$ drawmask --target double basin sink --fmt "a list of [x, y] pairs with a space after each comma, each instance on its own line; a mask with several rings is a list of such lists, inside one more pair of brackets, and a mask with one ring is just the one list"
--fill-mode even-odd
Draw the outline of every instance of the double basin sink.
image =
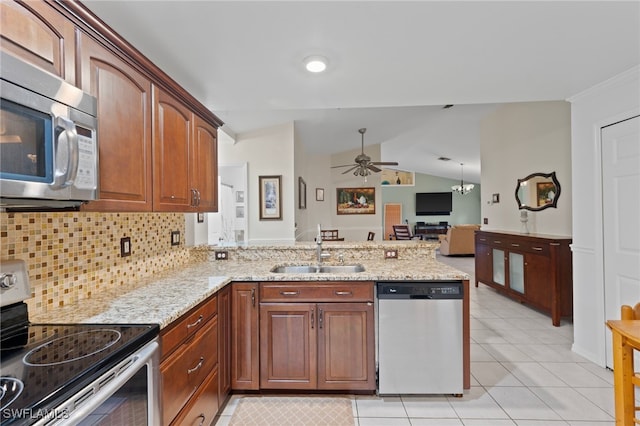
[[342, 273], [353, 273], [364, 272], [365, 270], [364, 266], [359, 264], [352, 265], [294, 265], [276, 266], [269, 271], [273, 273], [290, 273], [295, 274], [318, 273], [333, 273], [337, 274]]

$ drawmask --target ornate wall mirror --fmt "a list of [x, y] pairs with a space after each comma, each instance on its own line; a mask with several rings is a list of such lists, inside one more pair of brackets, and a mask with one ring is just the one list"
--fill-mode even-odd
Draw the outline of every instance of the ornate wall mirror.
[[541, 173], [533, 173], [523, 179], [518, 179], [517, 186], [515, 190], [515, 197], [520, 209], [535, 211], [539, 211], [551, 207], [557, 208], [557, 201], [560, 195], [561, 190], [560, 185], [556, 177], [555, 171], [549, 174]]

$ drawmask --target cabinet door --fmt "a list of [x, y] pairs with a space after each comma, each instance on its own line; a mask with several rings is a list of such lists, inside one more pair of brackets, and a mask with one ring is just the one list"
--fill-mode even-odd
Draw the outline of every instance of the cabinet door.
[[231, 385], [233, 390], [259, 390], [259, 316], [258, 283], [233, 283], [231, 292]]
[[231, 389], [231, 354], [230, 350], [231, 344], [231, 286], [228, 285], [218, 293], [218, 334], [219, 338], [218, 347], [219, 394], [219, 401], [221, 405], [224, 402]]
[[200, 212], [218, 212], [217, 199], [217, 130], [197, 116], [194, 117], [194, 137], [191, 162], [190, 165], [192, 174], [191, 179], [192, 189], [197, 191], [196, 209]]
[[318, 325], [318, 389], [375, 390], [376, 386], [375, 379], [374, 315], [372, 303], [325, 303], [317, 305]]
[[316, 305], [312, 303], [261, 303], [260, 309], [260, 389], [316, 389], [317, 383], [317, 344]]
[[186, 406], [170, 425], [174, 426], [199, 426], [211, 424], [218, 410], [220, 402], [218, 392], [218, 369], [216, 366], [207, 380], [202, 385]]
[[519, 293], [524, 294], [525, 290], [524, 259], [524, 255], [519, 253], [509, 252], [508, 255], [509, 287], [510, 289]]
[[151, 82], [135, 69], [88, 36], [81, 36], [81, 61], [80, 88], [97, 97], [99, 122], [98, 132], [100, 168], [99, 173], [99, 199], [88, 204], [82, 209], [94, 211], [152, 211], [151, 126]]
[[175, 98], [154, 86], [153, 137], [153, 211], [194, 211], [192, 205], [194, 196], [189, 181], [190, 142], [192, 122], [192, 113], [187, 107]]
[[74, 49], [74, 25], [47, 3], [43, 1], [16, 2], [3, 0], [0, 4], [0, 29], [2, 42], [0, 46], [2, 50], [10, 53], [46, 71], [58, 76], [71, 84], [76, 85]]
[[492, 256], [492, 264], [493, 282], [502, 286], [505, 286], [506, 282], [506, 272], [505, 251], [503, 250], [493, 248], [491, 258]]
[[492, 249], [488, 245], [482, 244], [476, 244], [475, 261], [475, 269], [476, 287], [478, 282], [489, 283], [493, 282], [492, 263], [493, 265], [492, 253]]
[[532, 304], [540, 308], [549, 309], [552, 307], [553, 287], [552, 283], [554, 279], [551, 273], [551, 262], [549, 257], [544, 255], [539, 255], [528, 252], [525, 256], [524, 272], [525, 282], [525, 293], [527, 300]]

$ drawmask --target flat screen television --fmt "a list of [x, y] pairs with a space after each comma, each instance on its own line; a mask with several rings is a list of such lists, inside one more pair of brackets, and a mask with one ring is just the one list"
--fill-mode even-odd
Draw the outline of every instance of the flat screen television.
[[416, 193], [416, 198], [415, 203], [417, 216], [434, 215], [450, 215], [452, 210], [452, 192], [430, 192], [428, 193]]

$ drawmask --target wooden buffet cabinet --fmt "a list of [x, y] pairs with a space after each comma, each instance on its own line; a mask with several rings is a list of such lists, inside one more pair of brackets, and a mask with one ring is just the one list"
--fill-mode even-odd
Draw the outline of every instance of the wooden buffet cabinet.
[[81, 208], [87, 211], [112, 211], [217, 212], [217, 130], [222, 121], [154, 64], [81, 4], [74, 1], [21, 1], [1, 0], [0, 5], [0, 49], [58, 76], [96, 97], [98, 102], [99, 200], [90, 202]]
[[475, 269], [476, 287], [481, 282], [514, 299], [550, 314], [554, 326], [559, 326], [561, 317], [572, 317], [572, 262], [570, 245], [573, 240], [569, 237], [501, 232], [477, 231], [475, 235]]

